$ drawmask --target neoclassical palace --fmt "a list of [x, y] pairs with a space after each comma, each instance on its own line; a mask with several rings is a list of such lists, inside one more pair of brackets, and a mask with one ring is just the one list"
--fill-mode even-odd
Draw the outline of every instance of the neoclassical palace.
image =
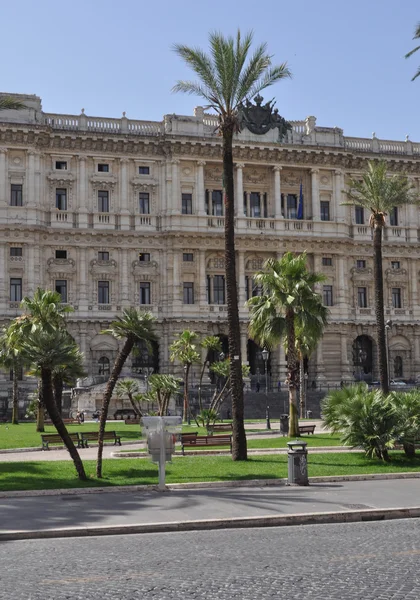
[[[75, 308], [68, 327], [84, 353], [87, 372], [92, 376], [107, 376], [118, 347], [113, 337], [99, 334], [124, 307], [136, 306], [154, 313], [159, 340], [152, 353], [143, 347], [127, 368], [142, 373], [171, 371], [168, 348], [176, 335], [185, 328], [221, 337], [225, 350], [227, 332], [224, 251], [224, 212], [222, 182], [221, 141], [217, 133], [217, 119], [197, 106], [193, 116], [165, 115], [161, 122], [130, 120], [125, 114], [119, 119], [72, 115], [43, 113], [40, 98], [33, 95], [14, 95], [26, 105], [26, 110], [0, 112], [0, 261], [3, 266], [0, 278], [0, 307], [2, 326], [20, 313], [19, 301], [40, 286], [59, 290], [63, 301]], [[275, 126], [260, 135], [245, 125], [235, 140], [236, 237], [242, 360], [249, 362], [252, 376], [265, 372], [260, 348], [248, 339], [246, 299], [259, 292], [252, 278], [268, 257], [280, 257], [286, 250], [307, 252], [310, 267], [328, 276], [319, 290], [330, 309], [330, 321], [323, 339], [308, 363], [308, 377], [311, 382], [338, 382], [351, 379], [374, 379], [378, 377], [373, 303], [372, 240], [366, 212], [344, 204], [347, 176], [358, 176], [371, 158], [385, 158], [391, 172], [406, 172], [418, 188], [420, 180], [420, 145], [409, 141], [393, 141], [345, 137], [341, 128], [317, 126], [315, 117], [293, 122], [283, 136]], [[418, 295], [420, 271], [420, 209], [412, 206], [393, 211], [385, 234], [384, 266], [389, 355], [391, 377], [414, 378], [420, 373], [420, 311]], [[285, 351], [279, 347], [269, 358], [269, 371], [274, 381], [285, 379]], [[3, 398], [10, 383], [6, 372], [0, 385]]]

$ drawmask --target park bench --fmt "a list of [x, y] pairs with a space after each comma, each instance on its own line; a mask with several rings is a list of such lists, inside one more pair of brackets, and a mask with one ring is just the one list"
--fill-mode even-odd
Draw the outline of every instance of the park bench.
[[[63, 418], [62, 420], [65, 425], [72, 424], [80, 424], [78, 420], [77, 419], [69, 418]], [[51, 425], [53, 424], [51, 420], [45, 420], [45, 424], [47, 425]]]
[[140, 424], [140, 419], [138, 418], [127, 418], [129, 419], [125, 419], [124, 421], [126, 425], [139, 424]]
[[[93, 441], [97, 442], [98, 438], [99, 432], [83, 432], [79, 435], [81, 436], [82, 447], [88, 448], [88, 441]], [[104, 431], [104, 441], [110, 440], [114, 442], [114, 445], [121, 445], [121, 436], [114, 431]]]
[[299, 425], [299, 436], [305, 433], [310, 434], [314, 434], [314, 431], [316, 426], [315, 424], [313, 425]]
[[181, 434], [181, 450], [184, 455], [184, 447], [198, 447], [221, 446], [229, 446], [232, 452], [232, 436], [227, 434], [223, 435], [211, 436], [200, 436], [188, 434]]
[[210, 426], [209, 426], [208, 430], [210, 433], [227, 432], [232, 432], [232, 424], [230, 423], [225, 423], [221, 424], [214, 424]]
[[[49, 450], [49, 444], [57, 445], [58, 444], [64, 444], [63, 440], [59, 434], [41, 434], [42, 445], [42, 449]], [[70, 433], [68, 434], [74, 443], [76, 443], [79, 448], [84, 446], [78, 433]]]

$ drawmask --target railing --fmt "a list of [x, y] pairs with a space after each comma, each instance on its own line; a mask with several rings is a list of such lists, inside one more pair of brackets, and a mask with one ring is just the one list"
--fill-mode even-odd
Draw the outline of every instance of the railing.
[[44, 114], [44, 123], [53, 129], [86, 131], [110, 134], [120, 134], [128, 133], [136, 135], [151, 136], [160, 136], [163, 132], [163, 124], [160, 122], [135, 120], [131, 120], [124, 117], [120, 119], [116, 119], [97, 117], [88, 117], [82, 113], [78, 116], [54, 114]]
[[373, 152], [372, 144], [372, 140], [368, 139], [345, 137], [344, 140], [344, 146], [350, 150], [356, 151], [369, 152]]
[[142, 227], [155, 227], [155, 222], [156, 220], [154, 216], [146, 215], [136, 215], [135, 218], [135, 228]]
[[404, 142], [384, 141], [379, 141], [379, 149], [381, 153], [396, 154], [406, 154], [406, 145]]
[[72, 219], [72, 214], [66, 211], [59, 211], [55, 213], [55, 221], [58, 222], [70, 222]]
[[284, 229], [290, 231], [290, 230], [299, 231], [312, 231], [313, 229], [313, 222], [309, 221], [299, 220], [285, 220], [284, 223]]
[[209, 217], [207, 220], [208, 227], [217, 228], [223, 228], [225, 224], [225, 220], [224, 217]]

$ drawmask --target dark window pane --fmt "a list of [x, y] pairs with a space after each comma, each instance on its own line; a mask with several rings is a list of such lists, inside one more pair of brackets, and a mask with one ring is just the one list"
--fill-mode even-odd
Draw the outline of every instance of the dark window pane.
[[109, 252], [105, 251], [99, 251], [98, 254], [98, 260], [105, 261], [109, 261]]
[[140, 295], [139, 300], [141, 305], [150, 305], [151, 303], [150, 282], [141, 282], [140, 285]]
[[397, 309], [402, 307], [401, 294], [401, 289], [399, 288], [392, 288], [392, 306]]
[[225, 277], [221, 275], [215, 275], [213, 279], [213, 297], [214, 295], [213, 302], [215, 304], [225, 304]]
[[146, 166], [139, 166], [139, 174], [146, 175], [146, 174], [150, 174], [150, 167]]
[[23, 255], [23, 251], [22, 247], [11, 247], [10, 250], [10, 256], [20, 257]]
[[396, 270], [400, 269], [400, 262], [398, 261], [392, 261], [391, 264], [391, 268]]
[[321, 201], [320, 204], [320, 213], [321, 221], [329, 221], [330, 219], [330, 203], [327, 201]]
[[59, 210], [67, 211], [67, 191], [68, 190], [59, 188], [60, 189], [56, 189], [56, 208]]
[[10, 281], [10, 301], [15, 302], [20, 302], [22, 299], [22, 279], [20, 278], [11, 278]]
[[139, 210], [140, 214], [150, 214], [149, 193], [145, 192], [140, 192], [139, 195]]
[[258, 218], [262, 215], [260, 194], [257, 192], [252, 192], [250, 195], [250, 216]]
[[330, 257], [323, 257], [322, 260], [322, 265], [325, 266], [332, 266], [332, 258]]
[[150, 262], [150, 253], [140, 253], [139, 256], [139, 261], [142, 262]]
[[358, 287], [358, 307], [361, 308], [366, 308], [367, 306], [367, 291], [366, 287]]
[[98, 212], [105, 213], [109, 212], [109, 192], [106, 190], [99, 190], [98, 193]]
[[106, 357], [101, 357], [98, 362], [98, 374], [101, 375], [109, 375], [110, 373], [110, 362], [108, 358]]
[[356, 224], [364, 224], [364, 211], [363, 207], [357, 206], [355, 208], [355, 220]]
[[193, 253], [183, 253], [183, 262], [193, 262], [193, 257], [194, 257]]
[[67, 259], [67, 251], [65, 250], [56, 250], [55, 253], [55, 258], [58, 259]]
[[212, 193], [212, 215], [217, 216], [223, 216], [223, 194], [221, 190], [214, 190]]
[[286, 212], [286, 218], [289, 219], [296, 219], [297, 215], [297, 196], [292, 194], [288, 194], [286, 199], [287, 203]]
[[21, 206], [23, 205], [22, 196], [22, 190], [23, 186], [20, 184], [11, 184], [11, 206]]
[[67, 281], [65, 280], [56, 280], [55, 283], [55, 289], [61, 296], [61, 302], [66, 303], [67, 301]]
[[366, 261], [364, 260], [357, 260], [356, 263], [356, 267], [360, 269], [362, 269], [366, 268]]
[[100, 163], [99, 165], [98, 163], [98, 172], [109, 172], [109, 164]]
[[98, 281], [98, 304], [109, 304], [109, 281]]
[[194, 283], [192, 282], [184, 282], [183, 287], [183, 303], [186, 304], [194, 304]]
[[183, 193], [182, 196], [182, 214], [192, 214], [192, 194], [188, 193]]
[[323, 304], [326, 306], [333, 306], [333, 290], [331, 285], [324, 285], [323, 288]]
[[397, 226], [399, 225], [398, 214], [398, 209], [399, 208], [395, 207], [390, 211], [389, 218], [390, 216], [390, 225], [393, 226]]
[[67, 170], [67, 162], [63, 161], [56, 161], [55, 166], [56, 170]]

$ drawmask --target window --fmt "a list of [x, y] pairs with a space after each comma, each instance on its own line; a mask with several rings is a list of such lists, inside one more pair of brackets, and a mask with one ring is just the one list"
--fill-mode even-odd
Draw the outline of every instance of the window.
[[323, 288], [323, 304], [326, 306], [333, 306], [333, 289], [332, 285], [324, 285]]
[[258, 218], [261, 217], [261, 209], [260, 194], [258, 193], [252, 192], [250, 195], [250, 216]]
[[55, 258], [58, 259], [67, 259], [67, 251], [65, 250], [56, 250], [55, 253]]
[[365, 269], [366, 267], [366, 260], [361, 259], [356, 261], [356, 267], [359, 269]]
[[401, 288], [392, 288], [392, 305], [394, 309], [398, 309], [402, 307], [401, 294]]
[[10, 301], [15, 302], [20, 302], [22, 299], [22, 279], [20, 278], [11, 278], [10, 281]]
[[106, 213], [109, 212], [109, 192], [106, 190], [99, 190], [98, 193], [98, 212], [102, 213]]
[[58, 170], [67, 170], [67, 162], [63, 161], [56, 161], [55, 165], [55, 169]]
[[[206, 204], [207, 204], [206, 208], [207, 214], [210, 214], [214, 216], [223, 216], [223, 194], [221, 190], [214, 190], [211, 192], [207, 192], [206, 197], [207, 201]], [[211, 193], [211, 206], [209, 206], [209, 197]]]
[[253, 277], [249, 276], [245, 276], [245, 286], [246, 298], [248, 301], [251, 297], [260, 296], [262, 295], [262, 286], [257, 283]]
[[150, 253], [139, 253], [139, 261], [142, 262], [150, 262]]
[[400, 261], [391, 261], [391, 268], [396, 270], [400, 269]]
[[110, 362], [108, 358], [106, 357], [100, 357], [98, 363], [98, 371], [99, 375], [109, 375], [110, 373]]
[[142, 175], [149, 175], [150, 173], [150, 167], [146, 166], [139, 166], [139, 174]]
[[192, 282], [184, 282], [183, 287], [183, 303], [186, 304], [194, 304], [194, 283]]
[[192, 214], [192, 194], [188, 193], [183, 193], [182, 196], [182, 214]]
[[398, 209], [399, 208], [395, 207], [390, 211], [389, 217], [390, 215], [390, 225], [393, 226], [398, 226], [399, 224], [398, 213]]
[[213, 304], [225, 304], [225, 277], [221, 275], [215, 275], [213, 279]]
[[287, 201], [286, 208], [286, 218], [289, 219], [296, 219], [297, 215], [297, 197], [296, 195], [288, 194], [287, 196], [286, 203]]
[[145, 192], [140, 192], [139, 195], [139, 210], [140, 214], [150, 214], [150, 212], [149, 193]]
[[109, 164], [101, 163], [99, 163], [98, 166], [98, 172], [104, 172], [108, 173], [109, 171]]
[[22, 257], [23, 253], [23, 251], [22, 247], [10, 247], [10, 256], [18, 257]]
[[394, 377], [399, 378], [403, 377], [403, 361], [401, 356], [396, 356], [394, 359]]
[[67, 189], [57, 188], [56, 191], [56, 209], [66, 211], [67, 209]]
[[67, 280], [56, 280], [55, 283], [55, 290], [60, 294], [62, 303], [67, 303]]
[[365, 287], [358, 287], [357, 295], [358, 299], [358, 307], [361, 308], [366, 308], [368, 304], [367, 303], [367, 288]]
[[193, 253], [183, 253], [183, 262], [193, 262], [194, 257]]
[[332, 266], [332, 258], [330, 257], [322, 257], [322, 265], [325, 266]]
[[109, 291], [109, 281], [98, 281], [98, 304], [109, 304], [109, 298], [110, 300]]
[[320, 215], [321, 221], [330, 221], [330, 202], [328, 201], [321, 201], [320, 204]]
[[356, 206], [355, 209], [355, 223], [360, 225], [364, 224], [364, 208], [360, 206]]
[[101, 261], [109, 261], [109, 252], [105, 251], [98, 251], [98, 260]]
[[151, 286], [150, 282], [141, 282], [140, 285], [140, 293], [139, 300], [141, 305], [150, 305], [151, 303]]
[[22, 184], [11, 184], [11, 206], [23, 206], [22, 195], [22, 191], [23, 187]]

